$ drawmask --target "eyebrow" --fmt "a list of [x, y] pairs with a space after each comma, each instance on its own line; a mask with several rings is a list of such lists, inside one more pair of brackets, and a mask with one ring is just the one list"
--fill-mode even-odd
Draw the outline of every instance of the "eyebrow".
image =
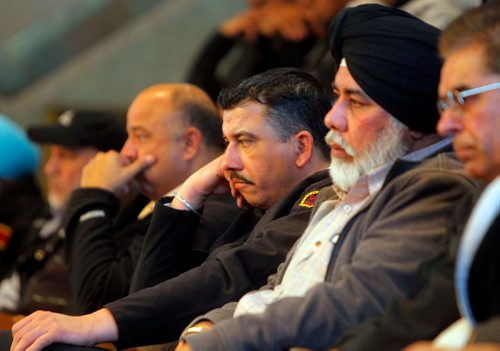
[[145, 128], [141, 126], [134, 126], [130, 128], [132, 132], [138, 132], [142, 131], [147, 132], [149, 131]]
[[253, 133], [243, 130], [244, 131], [239, 131], [233, 134], [232, 135], [233, 138], [238, 138], [242, 136], [247, 136], [255, 138], [258, 137]]
[[357, 95], [364, 98], [369, 98], [367, 94], [363, 91], [360, 89], [350, 88], [342, 90], [337, 87], [336, 87], [335, 83], [332, 83], [331, 86], [334, 92], [335, 91], [342, 91], [349, 95]]

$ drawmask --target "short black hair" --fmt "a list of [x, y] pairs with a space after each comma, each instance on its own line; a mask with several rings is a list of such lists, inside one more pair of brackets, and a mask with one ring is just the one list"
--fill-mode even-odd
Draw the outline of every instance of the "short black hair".
[[302, 130], [310, 132], [314, 139], [314, 143], [325, 160], [329, 159], [329, 149], [324, 140], [327, 130], [323, 122], [324, 117], [331, 107], [331, 97], [321, 84], [310, 74], [295, 68], [275, 68], [255, 75], [243, 81], [236, 87], [223, 89], [218, 98], [217, 103], [220, 108], [227, 110], [234, 108], [245, 102], [255, 101], [268, 107], [268, 119], [282, 141], [288, 140]]

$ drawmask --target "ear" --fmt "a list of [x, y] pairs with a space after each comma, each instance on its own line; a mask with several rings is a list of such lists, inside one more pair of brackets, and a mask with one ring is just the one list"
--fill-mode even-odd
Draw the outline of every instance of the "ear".
[[298, 168], [302, 168], [306, 166], [313, 156], [314, 144], [314, 139], [310, 132], [306, 131], [299, 131], [293, 138], [296, 149], [296, 165]]
[[185, 160], [190, 160], [194, 159], [199, 152], [202, 145], [203, 137], [201, 132], [199, 129], [192, 127], [188, 127], [181, 137], [182, 147], [182, 155]]

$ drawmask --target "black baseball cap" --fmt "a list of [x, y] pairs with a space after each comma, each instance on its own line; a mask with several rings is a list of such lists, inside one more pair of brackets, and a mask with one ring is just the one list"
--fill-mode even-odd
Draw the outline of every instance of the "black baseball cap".
[[101, 151], [116, 150], [120, 150], [127, 138], [127, 134], [124, 119], [119, 117], [113, 113], [101, 111], [73, 110], [67, 110], [59, 116], [56, 123], [52, 125], [43, 125], [31, 126], [27, 128], [27, 133], [30, 139], [36, 142], [54, 144], [70, 147], [94, 147]]

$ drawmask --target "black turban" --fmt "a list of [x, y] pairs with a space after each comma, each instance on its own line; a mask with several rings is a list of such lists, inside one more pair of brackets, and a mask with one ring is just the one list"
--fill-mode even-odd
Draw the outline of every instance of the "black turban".
[[348, 69], [355, 80], [369, 97], [412, 130], [434, 134], [439, 117], [436, 106], [437, 89], [442, 61], [439, 56], [437, 46], [440, 30], [401, 10], [379, 5], [370, 4], [356, 7], [343, 9], [333, 20], [329, 28], [329, 43], [337, 70], [342, 58], [346, 59]]

